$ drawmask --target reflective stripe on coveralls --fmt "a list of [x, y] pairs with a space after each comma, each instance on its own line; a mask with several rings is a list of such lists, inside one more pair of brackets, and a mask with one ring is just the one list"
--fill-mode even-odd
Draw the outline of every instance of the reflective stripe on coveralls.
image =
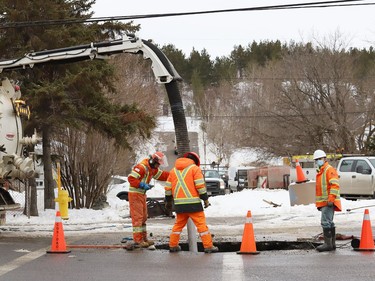
[[134, 192], [129, 192], [128, 199], [129, 197], [129, 206], [131, 215], [133, 230], [133, 239], [135, 243], [139, 243], [145, 240], [145, 236], [147, 237], [146, 229], [147, 213], [147, 209], [146, 196], [147, 195]]
[[[181, 204], [200, 203], [200, 198], [198, 197], [194, 197], [191, 193], [184, 180], [185, 177], [188, 172], [194, 165], [190, 165], [181, 172], [175, 168], [174, 169], [177, 179], [178, 179], [176, 187], [174, 193], [173, 198], [174, 196], [174, 203], [177, 205]], [[178, 198], [178, 193], [183, 192], [185, 196], [184, 198]]]
[[145, 231], [146, 229], [145, 225], [141, 225], [143, 226], [134, 226], [133, 229], [133, 233], [141, 233]]
[[[133, 235], [133, 239], [135, 243], [140, 243], [143, 241], [147, 240], [146, 224], [147, 216], [146, 190], [130, 186], [129, 189], [129, 202], [130, 208], [132, 215], [132, 220], [133, 230], [132, 228]], [[145, 176], [140, 180], [146, 184], [149, 176], [149, 170], [147, 166], [141, 163], [139, 164], [144, 168], [145, 172]], [[130, 175], [131, 176], [138, 179], [142, 176], [133, 169]]]
[[[129, 192], [133, 192], [141, 194], [145, 194], [146, 192], [146, 190], [138, 188], [139, 187], [134, 187], [130, 186], [129, 188]], [[149, 176], [149, 170], [147, 166], [143, 164], [139, 164], [145, 169], [146, 173], [145, 175], [142, 179], [141, 182], [143, 182], [147, 184], [147, 180]], [[140, 174], [133, 170], [132, 171], [130, 174], [130, 176], [132, 176], [135, 178], [140, 178]], [[161, 175], [162, 171], [157, 171], [159, 172], [155, 175], [159, 174], [159, 176]]]
[[326, 206], [328, 201], [332, 201], [334, 203], [335, 211], [341, 211], [341, 204], [339, 188], [339, 182], [337, 173], [335, 169], [326, 162], [321, 168], [318, 172], [316, 179], [316, 207], [320, 208]]
[[326, 172], [329, 166], [327, 164], [327, 167], [325, 167], [324, 171], [323, 171], [320, 183], [320, 189], [321, 193], [320, 197], [317, 193], [316, 199], [316, 202], [323, 202], [328, 201], [328, 188], [326, 182]]
[[148, 216], [148, 212], [146, 198], [147, 200], [146, 191], [138, 187], [141, 182], [148, 184], [152, 178], [157, 180], [164, 181], [168, 178], [170, 172], [163, 171], [157, 168], [153, 168], [149, 166], [149, 159], [145, 158], [133, 168], [131, 172], [128, 177], [128, 181], [130, 185], [128, 194], [129, 202], [130, 213], [132, 221], [133, 231], [133, 236], [134, 242], [139, 243], [143, 241], [147, 242], [146, 222]]
[[[171, 232], [170, 237], [169, 246], [174, 247], [178, 246], [182, 230], [186, 225], [190, 217], [197, 228], [197, 229], [203, 245], [204, 249], [213, 247], [212, 237], [206, 224], [205, 215], [203, 211], [198, 211], [196, 212], [186, 212], [176, 213], [176, 220]], [[188, 173], [195, 165], [191, 164], [185, 168], [181, 171], [176, 168], [173, 170], [176, 176], [177, 181], [175, 182], [175, 186], [173, 194], [175, 205], [201, 204], [201, 200], [197, 194], [192, 195], [192, 192], [187, 185], [185, 179]], [[204, 185], [204, 178], [198, 179], [190, 183], [196, 186], [200, 186]], [[203, 187], [197, 190], [198, 194], [202, 194], [206, 193], [206, 189], [207, 188]], [[165, 195], [172, 194], [172, 191], [167, 190]], [[172, 187], [172, 183], [167, 183], [167, 185], [170, 189]]]

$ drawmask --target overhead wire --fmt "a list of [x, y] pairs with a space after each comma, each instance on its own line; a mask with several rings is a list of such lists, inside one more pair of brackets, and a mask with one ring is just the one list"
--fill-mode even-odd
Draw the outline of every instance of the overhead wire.
[[199, 11], [175, 13], [148, 14], [142, 15], [119, 16], [107, 17], [99, 17], [84, 19], [71, 19], [51, 20], [33, 21], [11, 22], [0, 23], [0, 29], [18, 28], [23, 27], [40, 26], [57, 25], [66, 24], [89, 23], [101, 22], [116, 21], [128, 20], [145, 19], [167, 17], [184, 16], [208, 14], [236, 12], [263, 11], [275, 10], [296, 9], [319, 8], [346, 7], [375, 5], [375, 2], [367, 3], [357, 3], [359, 2], [363, 2], [368, 0], [336, 0], [334, 1], [323, 1], [317, 2], [299, 3], [279, 5], [264, 6], [244, 8], [226, 9], [215, 10]]
[[[283, 118], [298, 118], [302, 116], [301, 114], [281, 114], [273, 112], [269, 112], [268, 114], [264, 114], [240, 115], [214, 115], [216, 114], [208, 115], [197, 115], [195, 116], [187, 115], [187, 117], [196, 118], [208, 118], [229, 119], [250, 119]], [[341, 115], [348, 115], [369, 114], [373, 114], [374, 112], [369, 110], [365, 110], [363, 111], [347, 111], [339, 113]], [[325, 116], [328, 114], [325, 112], [321, 113], [304, 113], [303, 116]]]
[[[375, 5], [375, 2], [367, 3], [357, 3], [359, 2], [363, 2], [368, 0], [338, 0], [334, 1], [326, 1], [277, 5], [242, 8], [228, 9], [213, 10], [173, 13], [150, 14], [140, 15], [119, 16], [103, 17], [97, 17], [85, 19], [72, 19], [50, 20], [34, 21], [8, 22], [0, 23], [0, 30], [4, 29], [37, 26], [45, 26], [67, 24], [88, 23], [118, 21], [129, 20], [144, 19], [168, 17], [185, 16], [222, 13], [239, 12], [264, 11], [279, 10], [305, 9], [318, 8], [348, 7], [359, 6], [370, 6]], [[217, 115], [209, 117], [218, 118], [270, 118], [275, 116], [265, 115], [247, 115], [243, 116], [233, 115], [235, 116], [227, 115]], [[362, 114], [368, 111], [349, 111], [345, 114]], [[300, 115], [286, 115], [289, 117], [297, 117]], [[198, 118], [203, 118], [206, 116], [198, 116]], [[284, 117], [280, 115], [279, 117]]]

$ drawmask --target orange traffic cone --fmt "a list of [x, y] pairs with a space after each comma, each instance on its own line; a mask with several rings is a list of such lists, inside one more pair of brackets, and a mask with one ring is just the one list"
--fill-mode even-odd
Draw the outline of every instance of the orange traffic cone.
[[254, 235], [252, 220], [251, 211], [248, 211], [246, 220], [244, 228], [240, 251], [237, 252], [237, 254], [259, 254], [259, 251], [256, 250], [256, 245]]
[[361, 251], [375, 251], [374, 241], [372, 233], [371, 223], [370, 221], [369, 210], [365, 208], [362, 228], [361, 237], [359, 245], [359, 248], [355, 248], [354, 250]]
[[63, 228], [61, 214], [60, 216], [60, 211], [56, 211], [56, 217], [55, 221], [54, 230], [52, 241], [51, 250], [46, 252], [49, 253], [68, 253], [72, 252], [67, 250], [66, 245]]
[[299, 162], [298, 163], [298, 159], [296, 159], [296, 170], [297, 178], [296, 183], [303, 183], [308, 181], [305, 176]]

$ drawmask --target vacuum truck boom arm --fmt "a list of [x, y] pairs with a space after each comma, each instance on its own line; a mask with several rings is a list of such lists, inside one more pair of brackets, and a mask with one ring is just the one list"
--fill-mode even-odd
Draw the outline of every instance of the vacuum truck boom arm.
[[19, 69], [24, 69], [28, 67], [32, 68], [36, 64], [44, 64], [63, 63], [97, 59], [106, 59], [117, 54], [124, 53], [143, 54], [144, 59], [150, 59], [152, 63], [151, 67], [157, 82], [162, 84], [169, 83], [174, 80], [181, 80], [181, 78], [168, 59], [159, 49], [150, 42], [145, 40], [141, 40], [132, 34], [127, 34], [124, 38], [115, 40], [88, 44], [36, 52], [29, 53], [20, 58], [12, 60], [0, 61], [0, 72], [8, 70]]

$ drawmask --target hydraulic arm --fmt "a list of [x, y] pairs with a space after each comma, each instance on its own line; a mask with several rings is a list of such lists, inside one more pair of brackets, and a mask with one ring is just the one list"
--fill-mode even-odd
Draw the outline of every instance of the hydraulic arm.
[[78, 61], [98, 59], [106, 59], [113, 55], [123, 53], [143, 54], [144, 59], [150, 59], [152, 63], [151, 67], [155, 76], [157, 82], [162, 84], [169, 83], [174, 80], [181, 80], [181, 78], [165, 55], [151, 43], [145, 40], [142, 40], [132, 34], [127, 34], [124, 38], [116, 40], [100, 42], [57, 49], [29, 53], [22, 57], [17, 59], [2, 61], [0, 63], [0, 72], [8, 70], [19, 69], [30, 67], [31, 68], [36, 64], [77, 62]]

